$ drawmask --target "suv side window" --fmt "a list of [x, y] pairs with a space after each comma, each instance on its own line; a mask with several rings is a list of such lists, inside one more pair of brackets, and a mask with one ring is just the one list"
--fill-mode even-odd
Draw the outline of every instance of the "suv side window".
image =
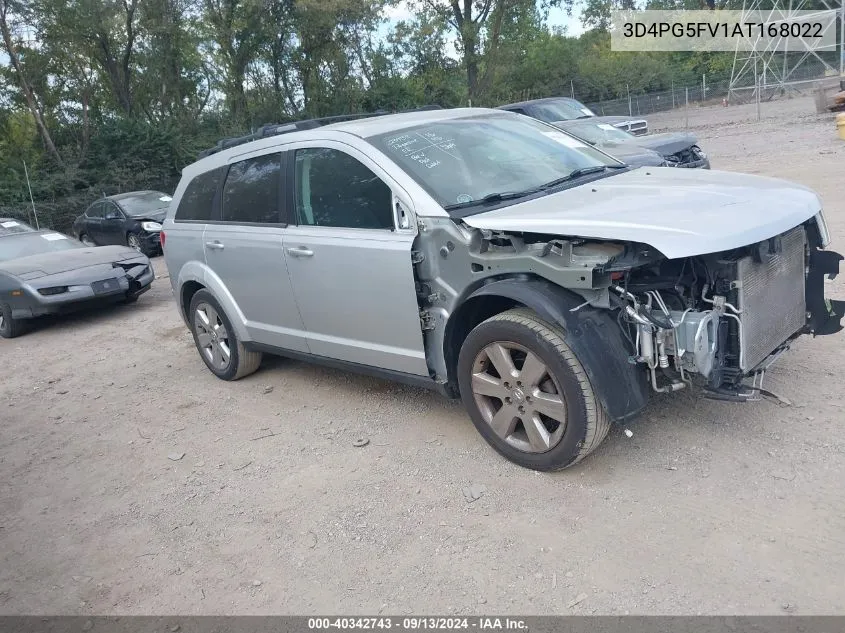
[[358, 160], [339, 150], [323, 148], [296, 149], [295, 160], [295, 182], [297, 219], [300, 225], [372, 229], [394, 229], [391, 189], [375, 174]]
[[267, 224], [268, 223], [277, 224], [281, 222], [280, 205], [281, 163], [281, 154], [276, 153], [240, 161], [231, 165], [223, 190], [222, 203], [222, 220], [226, 222]]
[[188, 185], [180, 201], [174, 217], [174, 221], [194, 221], [207, 222], [211, 220], [214, 200], [218, 187], [220, 169], [215, 169], [196, 176]]
[[100, 201], [94, 203], [86, 210], [85, 215], [90, 218], [104, 218], [105, 207], [104, 203]]

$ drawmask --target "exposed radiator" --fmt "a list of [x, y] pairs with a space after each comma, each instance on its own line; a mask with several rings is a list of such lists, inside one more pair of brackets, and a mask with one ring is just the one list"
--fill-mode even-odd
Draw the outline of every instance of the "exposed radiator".
[[752, 370], [780, 345], [805, 326], [806, 320], [805, 293], [805, 232], [803, 227], [797, 227], [779, 237], [781, 244], [780, 252], [768, 257], [768, 261], [758, 263], [750, 256], [737, 261], [738, 308], [742, 311], [739, 318], [742, 325], [742, 356], [741, 369], [745, 371]]

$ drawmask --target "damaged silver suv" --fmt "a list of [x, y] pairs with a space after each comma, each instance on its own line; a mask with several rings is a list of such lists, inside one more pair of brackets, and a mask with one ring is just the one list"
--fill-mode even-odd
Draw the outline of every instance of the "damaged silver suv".
[[824, 279], [837, 274], [842, 256], [826, 250], [829, 238], [818, 196], [806, 188], [772, 179], [718, 171], [632, 168], [545, 123], [496, 109], [425, 110], [389, 115], [335, 118], [264, 127], [248, 137], [224, 140], [185, 170], [164, 224], [161, 240], [179, 309], [209, 370], [224, 380], [237, 380], [257, 370], [264, 352], [311, 360], [432, 388], [462, 400], [480, 434], [503, 456], [529, 469], [552, 470], [574, 465], [601, 444], [611, 424], [626, 422], [643, 410], [650, 391], [669, 392], [694, 387], [711, 397], [739, 401], [759, 399], [765, 370], [800, 335], [839, 332], [843, 303], [824, 298]]

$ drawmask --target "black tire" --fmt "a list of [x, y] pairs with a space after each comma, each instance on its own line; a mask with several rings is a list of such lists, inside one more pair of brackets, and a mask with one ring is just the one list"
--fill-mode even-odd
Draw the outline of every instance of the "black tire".
[[28, 330], [28, 324], [26, 320], [16, 319], [12, 317], [10, 305], [5, 304], [0, 304], [0, 315], [2, 315], [0, 327], [0, 337], [9, 339], [14, 338], [23, 334]]
[[125, 297], [122, 303], [128, 305], [136, 303], [138, 301], [139, 295], [137, 294], [130, 294]]
[[[233, 329], [230, 321], [217, 300], [208, 290], [203, 289], [194, 293], [189, 310], [189, 322], [194, 341], [201, 358], [208, 368], [219, 378], [229, 381], [237, 380], [253, 373], [259, 368], [263, 355], [259, 352], [247, 350], [240, 341]], [[228, 335], [228, 347], [230, 354], [228, 365], [224, 368], [215, 367], [203, 351], [198, 339], [198, 329], [195, 321], [198, 307], [203, 303], [207, 304], [215, 310]]]
[[[560, 470], [576, 464], [596, 449], [606, 436], [610, 427], [608, 416], [596, 398], [588, 378], [581, 364], [564, 340], [562, 332], [556, 327], [542, 320], [531, 310], [520, 308], [501, 313], [483, 322], [470, 332], [461, 348], [458, 363], [458, 380], [462, 401], [478, 431], [495, 450], [511, 461], [521, 466], [540, 471]], [[477, 358], [487, 346], [499, 342], [513, 344], [536, 355], [546, 367], [556, 393], [565, 404], [566, 422], [558, 443], [545, 452], [529, 452], [516, 448], [497, 434], [485, 419], [472, 388], [472, 377]]]
[[78, 238], [80, 242], [86, 243], [85, 242], [86, 237], [89, 241], [90, 241], [93, 246], [96, 246], [96, 242], [86, 233], [82, 232], [84, 233], [80, 233]]

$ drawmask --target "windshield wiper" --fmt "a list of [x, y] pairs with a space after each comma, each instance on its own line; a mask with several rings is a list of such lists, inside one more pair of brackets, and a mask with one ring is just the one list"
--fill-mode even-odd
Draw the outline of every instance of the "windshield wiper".
[[603, 172], [609, 169], [622, 169], [626, 167], [626, 165], [604, 165], [600, 166], [593, 166], [576, 169], [564, 176], [546, 183], [539, 187], [539, 190], [547, 190], [569, 181], [573, 180], [586, 175]]
[[521, 191], [499, 192], [489, 194], [478, 200], [474, 200], [448, 205], [443, 208], [446, 210], [457, 209], [481, 204], [490, 203], [521, 198], [540, 191], [542, 189], [536, 188]]

